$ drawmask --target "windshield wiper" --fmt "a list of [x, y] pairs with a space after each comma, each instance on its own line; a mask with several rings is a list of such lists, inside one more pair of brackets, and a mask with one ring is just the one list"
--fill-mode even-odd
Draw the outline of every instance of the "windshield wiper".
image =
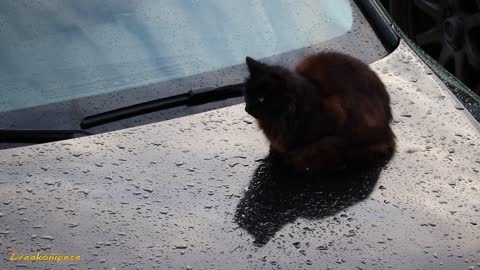
[[21, 142], [42, 143], [74, 138], [84, 136], [93, 135], [89, 132], [84, 130], [68, 130], [46, 129], [0, 129], [0, 142]]
[[89, 128], [116, 121], [144, 114], [181, 106], [193, 106], [226, 99], [243, 96], [243, 89], [244, 85], [242, 82], [241, 84], [229, 85], [215, 88], [211, 87], [202, 88], [191, 90], [189, 92], [177, 95], [171, 96], [137, 104], [92, 115], [83, 118], [80, 124], [81, 128]]

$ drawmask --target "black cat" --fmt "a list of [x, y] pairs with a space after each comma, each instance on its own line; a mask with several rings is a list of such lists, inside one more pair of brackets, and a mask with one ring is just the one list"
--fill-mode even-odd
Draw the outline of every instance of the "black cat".
[[325, 52], [308, 57], [299, 63], [294, 72], [278, 66], [266, 65], [247, 56], [246, 61], [250, 74], [246, 81], [245, 97], [247, 113], [256, 118], [259, 126], [270, 142], [272, 153], [280, 157], [297, 172], [333, 172], [345, 167], [368, 164], [391, 157], [395, 150], [395, 137], [389, 125], [392, 119], [389, 96], [381, 80], [367, 65], [350, 56], [335, 52]]

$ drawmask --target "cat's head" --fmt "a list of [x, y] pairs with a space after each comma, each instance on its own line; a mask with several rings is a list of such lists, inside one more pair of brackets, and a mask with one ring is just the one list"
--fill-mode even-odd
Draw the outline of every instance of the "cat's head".
[[245, 99], [246, 105], [245, 109], [247, 113], [260, 120], [272, 120], [284, 117], [290, 110], [292, 101], [292, 91], [289, 91], [289, 82], [292, 80], [290, 71], [277, 66], [272, 66], [262, 63], [247, 56], [246, 62], [250, 75], [247, 79], [245, 85]]

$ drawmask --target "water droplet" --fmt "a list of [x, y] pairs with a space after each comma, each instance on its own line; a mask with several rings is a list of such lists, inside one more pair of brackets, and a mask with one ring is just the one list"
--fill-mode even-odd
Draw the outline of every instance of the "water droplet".
[[51, 236], [47, 235], [40, 236], [41, 240], [42, 239], [53, 241], [55, 239]]
[[320, 246], [315, 249], [319, 250], [328, 250], [328, 246]]
[[175, 249], [187, 249], [187, 245], [185, 244], [176, 244], [175, 247]]
[[143, 190], [148, 192], [151, 193], [153, 192], [153, 188], [148, 188], [144, 187]]
[[77, 192], [82, 193], [86, 196], [89, 194], [89, 191], [84, 190], [80, 190]]

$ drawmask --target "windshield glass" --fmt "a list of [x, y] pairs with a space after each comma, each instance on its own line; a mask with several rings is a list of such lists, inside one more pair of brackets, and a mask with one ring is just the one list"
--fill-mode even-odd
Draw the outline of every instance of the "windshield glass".
[[201, 73], [243, 63], [246, 55], [262, 58], [313, 45], [343, 35], [352, 29], [353, 20], [351, 3], [346, 0], [307, 0], [300, 2], [293, 0], [256, 0], [228, 1], [206, 0], [182, 1], [172, 0], [156, 1], [112, 0], [106, 1], [84, 0], [62, 0], [42, 1], [17, 0], [0, 2], [0, 82], [0, 111], [9, 111], [82, 97], [91, 96]]

